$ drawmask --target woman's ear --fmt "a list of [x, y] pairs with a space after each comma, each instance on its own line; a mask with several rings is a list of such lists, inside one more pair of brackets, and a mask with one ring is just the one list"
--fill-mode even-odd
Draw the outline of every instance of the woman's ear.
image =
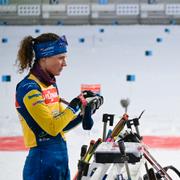
[[47, 59], [48, 58], [44, 57], [40, 59], [43, 61]]
[[39, 61], [39, 66], [40, 64], [41, 68], [45, 68], [44, 67], [46, 63], [46, 58], [41, 58]]
[[45, 60], [48, 59], [44, 57], [40, 59], [39, 62], [41, 64], [42, 64], [47, 61]]

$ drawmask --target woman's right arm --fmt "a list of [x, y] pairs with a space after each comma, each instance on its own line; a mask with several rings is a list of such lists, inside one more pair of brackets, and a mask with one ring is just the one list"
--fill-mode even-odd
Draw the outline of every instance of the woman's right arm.
[[[25, 106], [29, 113], [39, 126], [50, 135], [55, 136], [60, 132], [77, 116], [72, 110], [72, 108], [67, 107], [63, 112], [55, 115], [52, 114], [48, 106], [48, 105], [45, 104], [44, 99], [40, 92], [37, 90], [31, 90], [24, 96], [23, 101]], [[31, 97], [33, 98], [28, 98]]]

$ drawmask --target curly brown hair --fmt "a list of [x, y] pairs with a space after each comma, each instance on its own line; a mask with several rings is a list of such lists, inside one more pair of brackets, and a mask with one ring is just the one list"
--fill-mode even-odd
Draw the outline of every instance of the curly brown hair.
[[33, 44], [36, 44], [44, 42], [53, 41], [59, 39], [59, 36], [57, 34], [51, 33], [44, 33], [39, 36], [35, 38], [34, 38], [31, 36], [27, 36], [21, 41], [19, 50], [18, 51], [16, 64], [18, 64], [18, 72], [20, 73], [24, 72], [25, 69], [30, 69], [32, 66], [34, 62], [34, 57], [35, 57], [33, 48]]

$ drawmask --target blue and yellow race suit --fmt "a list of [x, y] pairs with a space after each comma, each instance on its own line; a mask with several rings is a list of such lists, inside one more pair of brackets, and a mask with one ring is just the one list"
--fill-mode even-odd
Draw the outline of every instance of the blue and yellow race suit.
[[65, 108], [60, 101], [59, 94], [55, 83], [51, 85], [47, 86], [38, 80], [34, 75], [30, 73], [30, 74], [23, 79], [17, 86], [16, 91], [16, 107], [22, 127], [24, 138], [24, 140], [26, 147], [30, 148], [29, 154], [26, 160], [23, 172], [23, 179], [28, 180], [39, 180], [50, 179], [57, 180], [70, 179], [68, 164], [68, 159], [66, 143], [64, 135], [65, 131], [72, 128], [81, 122], [81, 116], [77, 116], [73, 110], [69, 107]]

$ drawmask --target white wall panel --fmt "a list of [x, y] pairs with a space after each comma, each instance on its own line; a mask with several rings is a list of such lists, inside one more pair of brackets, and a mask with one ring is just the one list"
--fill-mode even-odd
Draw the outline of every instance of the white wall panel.
[[18, 15], [21, 16], [39, 16], [41, 14], [40, 5], [18, 5]]
[[67, 5], [67, 15], [72, 16], [80, 16], [85, 15], [86, 16], [90, 14], [90, 8], [88, 4], [70, 4], [72, 5]]
[[167, 4], [166, 7], [166, 14], [169, 15], [180, 15], [180, 4]]
[[139, 5], [137, 4], [117, 4], [116, 9], [116, 14], [119, 15], [138, 15], [139, 13]]

